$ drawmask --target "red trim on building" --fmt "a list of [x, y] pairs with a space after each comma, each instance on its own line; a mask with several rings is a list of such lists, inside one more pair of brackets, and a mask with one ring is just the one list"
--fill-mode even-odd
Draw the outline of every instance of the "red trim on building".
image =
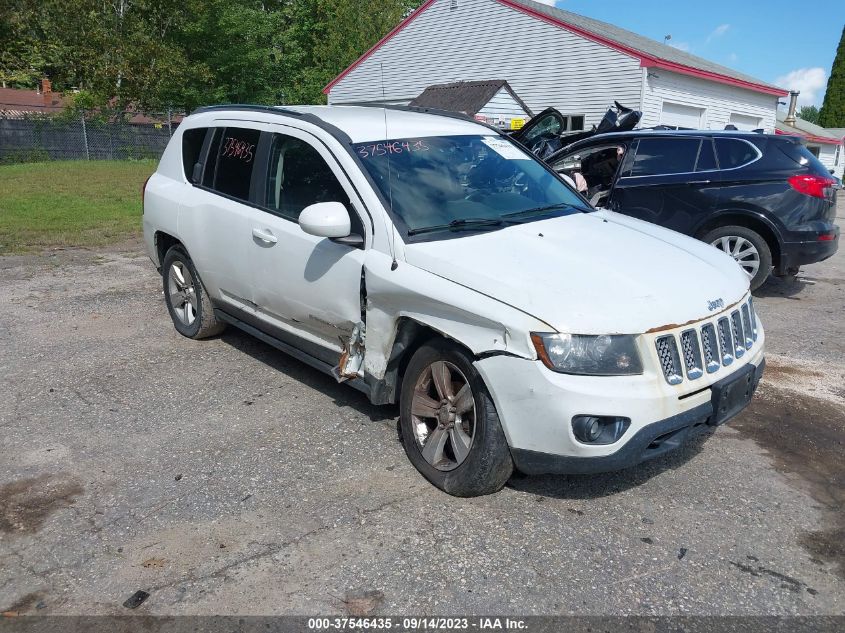
[[410, 24], [421, 14], [433, 4], [436, 0], [426, 0], [426, 2], [416, 9], [389, 32], [380, 40], [324, 87], [323, 93], [327, 95], [334, 86], [368, 58], [379, 48], [389, 40]]
[[[727, 76], [695, 68], [653, 57], [619, 43], [519, 4], [510, 0], [496, 0], [501, 4], [566, 30], [640, 60], [641, 66], [660, 68], [671, 71], [779, 97], [789, 95], [788, 91]], [[433, 4], [435, 0], [428, 0], [405, 19], [328, 84], [322, 91], [327, 95], [333, 87], [389, 40], [406, 27], [419, 15]]]
[[774, 132], [779, 135], [797, 136], [805, 139], [810, 142], [822, 144], [840, 145], [844, 142], [830, 137], [824, 137], [798, 132], [788, 132], [777, 129]]

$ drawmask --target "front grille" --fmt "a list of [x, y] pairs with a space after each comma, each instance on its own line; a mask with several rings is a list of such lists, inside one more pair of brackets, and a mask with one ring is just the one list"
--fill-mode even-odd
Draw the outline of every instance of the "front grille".
[[697, 328], [691, 328], [684, 331], [678, 336], [671, 334], [658, 337], [655, 342], [658, 358], [666, 381], [672, 385], [680, 384], [684, 379], [695, 380], [705, 373], [715, 373], [722, 367], [727, 367], [753, 347], [757, 339], [756, 319], [751, 299], [728, 315], [720, 317], [716, 320], [703, 323]]

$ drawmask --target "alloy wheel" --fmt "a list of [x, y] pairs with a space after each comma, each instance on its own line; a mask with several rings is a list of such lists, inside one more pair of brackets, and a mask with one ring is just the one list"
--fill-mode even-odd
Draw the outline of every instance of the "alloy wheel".
[[471, 386], [465, 375], [452, 363], [440, 360], [431, 364], [421, 373], [414, 387], [411, 412], [414, 436], [423, 457], [429, 464], [442, 471], [450, 471], [461, 465], [469, 454], [476, 431], [476, 408]]
[[760, 255], [757, 249], [751, 241], [739, 236], [724, 236], [716, 239], [711, 244], [726, 253], [732, 256], [750, 278], [754, 278], [760, 267]]
[[197, 300], [195, 284], [188, 267], [182, 261], [175, 261], [171, 264], [168, 276], [168, 289], [172, 308], [178, 319], [185, 325], [192, 325], [196, 319], [197, 313]]

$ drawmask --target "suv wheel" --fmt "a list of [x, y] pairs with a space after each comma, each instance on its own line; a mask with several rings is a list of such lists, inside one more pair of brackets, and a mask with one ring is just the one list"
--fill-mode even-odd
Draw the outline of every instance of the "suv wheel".
[[225, 328], [225, 323], [218, 322], [214, 315], [212, 304], [190, 258], [180, 246], [173, 246], [166, 253], [162, 266], [163, 285], [166, 304], [176, 330], [184, 336], [194, 339], [206, 338], [221, 333]]
[[748, 228], [740, 226], [725, 226], [710, 231], [703, 237], [704, 241], [732, 256], [742, 268], [750, 279], [750, 287], [752, 291], [757, 289], [765, 282], [772, 270], [772, 259], [771, 250], [765, 239], [756, 232]]
[[421, 347], [413, 356], [403, 376], [400, 404], [400, 435], [407, 455], [418, 471], [437, 487], [454, 496], [467, 497], [493, 493], [501, 489], [513, 473], [513, 462], [495, 407], [487, 389], [467, 354], [459, 347], [444, 341], [433, 341]]

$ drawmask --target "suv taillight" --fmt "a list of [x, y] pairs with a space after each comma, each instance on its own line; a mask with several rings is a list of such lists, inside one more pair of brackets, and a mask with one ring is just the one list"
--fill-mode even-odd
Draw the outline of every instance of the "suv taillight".
[[791, 176], [788, 180], [791, 187], [800, 193], [811, 196], [821, 198], [826, 198], [825, 188], [826, 189], [834, 185], [836, 181], [832, 178], [823, 176], [808, 174]]
[[144, 182], [141, 189], [142, 205], [142, 211], [143, 209], [144, 202], [145, 196], [145, 191], [148, 183], [152, 176], [152, 173]]

